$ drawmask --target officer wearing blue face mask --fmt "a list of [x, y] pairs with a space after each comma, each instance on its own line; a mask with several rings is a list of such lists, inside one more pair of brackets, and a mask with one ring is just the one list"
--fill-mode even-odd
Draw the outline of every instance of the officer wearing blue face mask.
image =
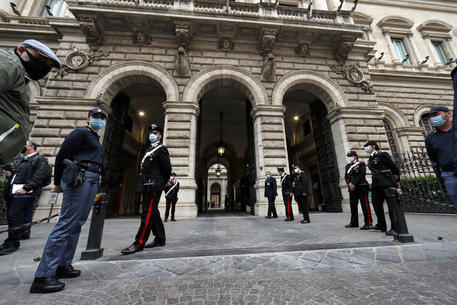
[[453, 143], [452, 126], [452, 122], [451, 120], [452, 114], [446, 106], [434, 106], [426, 113], [421, 116], [423, 118], [428, 118], [429, 122], [435, 129], [426, 136], [425, 141], [426, 150], [431, 161], [435, 163], [434, 169], [438, 178], [445, 183], [448, 194], [451, 200], [457, 208], [457, 178], [455, 174], [456, 169]]
[[[155, 124], [151, 124], [149, 128], [149, 137], [150, 145], [142, 158], [140, 170], [140, 182], [137, 191], [143, 193], [142, 213], [140, 226], [135, 237], [135, 241], [128, 247], [120, 252], [126, 255], [141, 251], [145, 248], [161, 247], [165, 245], [166, 240], [164, 226], [160, 216], [158, 206], [162, 192], [166, 186], [170, 186], [171, 165], [168, 150], [160, 141], [162, 138], [163, 130]], [[152, 231], [155, 239], [150, 243], [145, 245]]]
[[[87, 126], [75, 129], [64, 140], [55, 161], [53, 192], [63, 192], [62, 206], [59, 221], [53, 229], [48, 239], [45, 247], [30, 290], [31, 293], [48, 293], [63, 290], [65, 284], [56, 279], [78, 277], [82, 271], [73, 269], [71, 264], [73, 259], [82, 226], [85, 222], [89, 214], [96, 194], [98, 190], [101, 170], [103, 162], [103, 148], [99, 141], [98, 133], [106, 124], [107, 115], [103, 110], [95, 108], [88, 112]], [[68, 164], [68, 159], [78, 166], [81, 179], [80, 183], [70, 182], [67, 173], [63, 177], [64, 164]]]

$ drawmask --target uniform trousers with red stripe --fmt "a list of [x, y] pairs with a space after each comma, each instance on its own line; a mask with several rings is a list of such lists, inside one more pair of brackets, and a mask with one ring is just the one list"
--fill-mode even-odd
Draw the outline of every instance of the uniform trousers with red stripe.
[[285, 212], [287, 220], [294, 220], [294, 218], [292, 206], [292, 197], [288, 195], [283, 195], [283, 199], [285, 207]]
[[360, 202], [364, 217], [364, 224], [368, 226], [372, 226], [372, 222], [371, 211], [369, 204], [368, 195], [368, 187], [356, 187], [355, 191], [349, 191], [350, 198], [351, 218], [350, 224], [354, 226], [359, 226], [358, 213], [358, 202]]
[[140, 227], [137, 234], [135, 238], [135, 243], [136, 247], [143, 247], [148, 239], [152, 231], [154, 237], [154, 241], [161, 243], [166, 241], [164, 226], [160, 214], [158, 207], [162, 191], [163, 190], [158, 191], [150, 189], [145, 187], [145, 190], [143, 194], [143, 199], [141, 221]]

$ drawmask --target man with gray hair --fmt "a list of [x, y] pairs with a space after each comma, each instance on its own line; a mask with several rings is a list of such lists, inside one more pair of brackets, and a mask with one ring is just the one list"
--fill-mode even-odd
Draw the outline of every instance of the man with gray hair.
[[53, 67], [60, 68], [61, 62], [50, 48], [38, 41], [33, 39], [28, 39], [18, 45], [14, 52], [7, 52], [0, 49], [0, 165], [10, 162], [21, 150], [24, 146], [30, 130], [30, 124], [29, 117], [30, 113], [27, 92], [27, 85], [30, 80], [38, 80], [44, 77], [50, 72]]

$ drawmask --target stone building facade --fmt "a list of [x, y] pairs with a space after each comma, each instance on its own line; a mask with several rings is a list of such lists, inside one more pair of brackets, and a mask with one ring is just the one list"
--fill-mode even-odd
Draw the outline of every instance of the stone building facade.
[[[324, 205], [331, 211], [348, 210], [347, 188], [342, 178], [348, 150], [356, 150], [364, 160], [363, 143], [368, 139], [378, 141], [383, 150], [400, 153], [422, 145], [427, 124], [420, 121], [420, 116], [432, 103], [452, 106], [451, 59], [457, 57], [457, 31], [452, 23], [457, 17], [457, 0], [368, 0], [352, 1], [324, 0], [281, 1], [139, 0], [16, 0], [14, 9], [4, 1], [0, 7], [0, 48], [11, 50], [23, 39], [36, 38], [48, 44], [66, 64], [61, 70], [52, 72], [46, 79], [29, 84], [33, 126], [30, 136], [52, 163], [65, 136], [75, 127], [84, 126], [87, 110], [99, 106], [111, 114], [104, 134], [105, 158], [104, 190], [110, 193], [109, 216], [137, 214], [137, 202], [142, 199], [134, 191], [140, 155], [146, 144], [145, 126], [153, 121], [163, 125], [173, 167], [181, 183], [176, 217], [196, 217], [208, 194], [208, 168], [217, 163], [223, 164], [227, 170], [228, 205], [259, 215], [266, 215], [267, 201], [263, 196], [265, 171], [269, 170], [276, 175], [276, 167], [288, 167], [297, 161], [309, 172], [312, 208]], [[43, 193], [36, 215], [47, 215], [49, 191]], [[226, 149], [223, 156], [217, 155], [217, 148], [222, 142]], [[237, 202], [234, 191], [242, 192], [241, 202]], [[224, 112], [224, 121], [217, 114]]]

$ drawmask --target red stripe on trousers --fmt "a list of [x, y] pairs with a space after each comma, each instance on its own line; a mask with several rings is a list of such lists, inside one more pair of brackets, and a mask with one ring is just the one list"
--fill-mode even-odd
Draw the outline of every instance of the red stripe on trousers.
[[288, 203], [288, 219], [291, 220], [290, 217], [290, 198], [289, 196]]
[[152, 197], [149, 205], [147, 217], [143, 231], [139, 240], [139, 244], [136, 246], [139, 247], [143, 244], [143, 239], [146, 232], [147, 226], [148, 228], [148, 223], [149, 223], [152, 210], [152, 206], [154, 201], [154, 197], [153, 199]]
[[365, 202], [367, 210], [368, 216], [368, 223], [369, 221], [368, 225], [370, 226], [372, 225], [372, 221], [371, 217], [370, 208], [368, 202], [368, 195], [366, 194], [365, 198]]

